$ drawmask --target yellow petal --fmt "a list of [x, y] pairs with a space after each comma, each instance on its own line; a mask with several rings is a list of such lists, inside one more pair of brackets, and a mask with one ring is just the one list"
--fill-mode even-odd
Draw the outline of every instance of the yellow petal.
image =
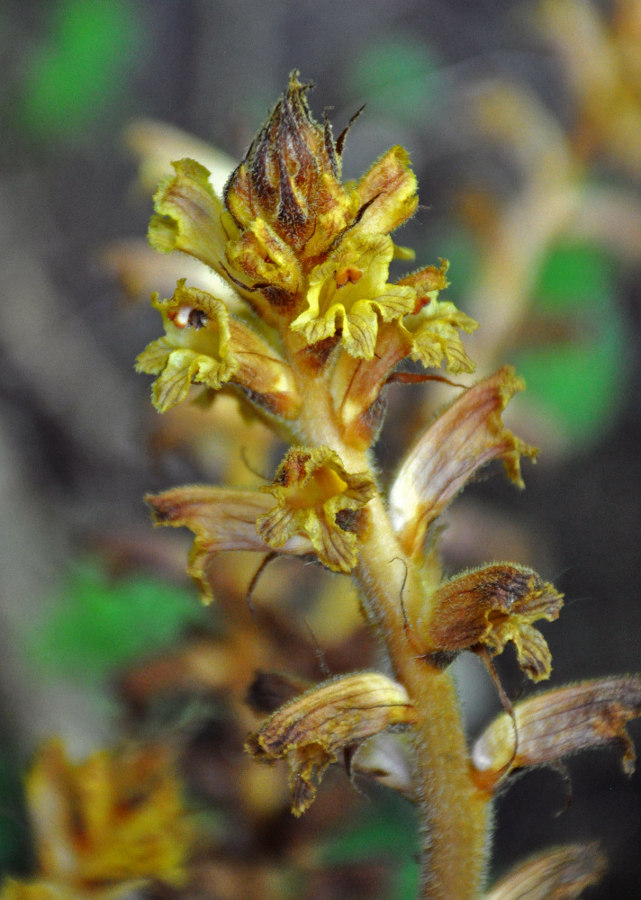
[[186, 287], [183, 278], [178, 284], [172, 299], [161, 301], [155, 296], [152, 303], [162, 314], [167, 336], [151, 343], [139, 356], [136, 362], [136, 371], [159, 375], [152, 388], [153, 404], [159, 412], [164, 412], [186, 398], [191, 383], [198, 383], [216, 389], [231, 378], [239, 365], [232, 352], [230, 341], [229, 317], [224, 303], [203, 291]]
[[193, 256], [208, 265], [221, 275], [227, 277], [222, 264], [226, 241], [235, 234], [231, 234], [220, 199], [215, 194], [209, 180], [210, 172], [195, 160], [183, 159], [172, 164], [176, 174], [162, 181], [154, 197], [156, 215], [152, 218], [149, 229], [149, 241], [154, 248], [162, 252], [180, 250]]
[[410, 167], [408, 154], [401, 146], [395, 146], [385, 153], [360, 180], [356, 188], [363, 211], [357, 227], [365, 233], [389, 234], [412, 216], [418, 204], [416, 177]]
[[392, 240], [386, 235], [367, 235], [357, 230], [347, 234], [327, 261], [313, 269], [309, 277], [309, 285], [306, 296], [307, 307], [291, 324], [291, 329], [302, 334], [309, 345], [338, 334], [349, 355], [366, 359], [373, 358], [377, 337], [379, 316], [385, 323], [398, 318], [414, 309], [415, 291], [410, 287], [387, 283], [388, 270], [393, 254]]
[[402, 279], [399, 284], [412, 286], [417, 294], [416, 304], [412, 314], [404, 317], [400, 326], [411, 335], [412, 342], [411, 357], [426, 367], [438, 367], [445, 358], [446, 368], [450, 373], [470, 372], [474, 371], [474, 364], [465, 351], [458, 331], [472, 332], [478, 327], [475, 321], [457, 309], [452, 302], [438, 300], [439, 292], [447, 288], [449, 283], [446, 276], [449, 266], [448, 261], [442, 260], [440, 268], [430, 266]]

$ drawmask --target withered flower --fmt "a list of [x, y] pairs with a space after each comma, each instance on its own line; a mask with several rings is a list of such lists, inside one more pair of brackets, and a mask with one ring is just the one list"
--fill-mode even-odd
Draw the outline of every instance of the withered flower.
[[449, 656], [467, 648], [486, 647], [493, 656], [501, 653], [509, 640], [515, 644], [519, 665], [533, 681], [549, 678], [551, 670], [551, 655], [545, 639], [531, 623], [542, 618], [552, 621], [558, 617], [562, 604], [562, 595], [530, 569], [512, 564], [500, 563], [466, 572], [441, 585], [434, 596], [424, 620], [418, 619], [417, 626], [421, 637], [427, 637], [428, 645], [437, 647], [439, 653]]
[[538, 451], [525, 443], [503, 426], [501, 414], [513, 395], [524, 388], [524, 382], [515, 375], [512, 367], [507, 366], [468, 389], [427, 428], [406, 456], [392, 485], [389, 496], [391, 519], [401, 544], [411, 557], [420, 553], [427, 529], [479, 468], [496, 459], [502, 459], [509, 478], [518, 486], [523, 486], [520, 470], [521, 455], [535, 458]]
[[514, 705], [514, 719], [505, 713], [495, 719], [475, 743], [472, 752], [472, 760], [482, 782], [492, 783], [509, 767], [515, 769], [552, 763], [582, 750], [612, 744], [622, 749], [622, 769], [628, 776], [634, 772], [636, 756], [633, 745], [625, 728], [627, 722], [641, 715], [641, 675], [626, 675], [581, 682], [540, 694]]
[[247, 751], [258, 758], [268, 760], [287, 759], [290, 772], [289, 782], [292, 795], [292, 812], [298, 816], [307, 810], [315, 798], [318, 786], [324, 772], [329, 765], [338, 761], [338, 754], [358, 747], [365, 740], [393, 726], [410, 725], [416, 721], [415, 712], [403, 686], [378, 672], [364, 672], [331, 679], [313, 688], [283, 706], [254, 734], [250, 735], [246, 744]]
[[261, 489], [276, 498], [277, 505], [257, 520], [258, 533], [272, 548], [279, 549], [295, 536], [300, 535], [309, 539], [320, 561], [334, 571], [348, 572], [355, 566], [358, 555], [358, 536], [361, 518], [360, 512], [375, 494], [375, 484], [367, 473], [353, 474], [346, 471], [337, 454], [325, 447], [310, 448], [294, 447], [289, 450], [277, 471], [272, 484]]

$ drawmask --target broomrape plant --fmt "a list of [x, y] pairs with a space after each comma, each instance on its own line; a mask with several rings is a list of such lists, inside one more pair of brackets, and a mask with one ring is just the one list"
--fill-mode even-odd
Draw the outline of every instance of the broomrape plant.
[[[501, 413], [524, 382], [507, 366], [465, 389], [452, 385], [454, 399], [422, 432], [406, 453], [384, 494], [372, 450], [384, 419], [388, 384], [440, 376], [397, 371], [407, 361], [455, 375], [474, 371], [460, 337], [478, 325], [440, 294], [447, 286], [447, 262], [414, 269], [394, 282], [388, 273], [392, 259], [411, 263], [415, 255], [390, 237], [417, 210], [417, 184], [406, 151], [393, 146], [356, 182], [341, 180], [341, 158], [347, 128], [335, 139], [329, 121], [315, 122], [306, 103], [307, 85], [293, 72], [286, 91], [218, 197], [211, 185], [208, 170], [192, 159], [180, 159], [158, 189], [149, 234], [151, 245], [160, 252], [183, 251], [213, 269], [224, 287], [217, 295], [181, 279], [170, 299], [152, 298], [166, 333], [140, 353], [137, 370], [155, 376], [151, 397], [159, 413], [185, 401], [193, 384], [203, 387], [203, 403], [229, 388], [289, 446], [270, 483], [259, 489], [190, 485], [147, 497], [157, 525], [186, 526], [196, 535], [187, 566], [205, 602], [214, 599], [210, 575], [221, 551], [248, 550], [310, 559], [355, 580], [364, 619], [384, 651], [385, 670], [342, 674], [305, 689], [301, 687], [246, 740], [246, 751], [260, 761], [284, 760], [288, 768], [292, 813], [300, 817], [314, 801], [327, 766], [344, 760], [348, 771], [368, 771], [409, 795], [420, 811], [421, 897], [463, 900], [482, 896], [489, 855], [494, 795], [515, 770], [555, 762], [580, 749], [613, 743], [624, 747], [623, 771], [632, 772], [635, 755], [624, 727], [641, 712], [641, 676], [624, 676], [577, 684], [528, 698], [512, 707], [503, 694], [505, 711], [469, 748], [449, 666], [463, 650], [478, 654], [493, 672], [491, 659], [512, 642], [520, 668], [535, 683], [550, 677], [551, 653], [535, 623], [558, 618], [563, 596], [534, 571], [514, 563], [496, 562], [446, 579], [439, 556], [439, 517], [470, 479], [492, 460], [502, 460], [509, 479], [522, 488], [521, 457], [535, 458], [537, 451], [504, 427]], [[593, 845], [556, 847], [521, 866], [485, 894], [486, 899], [574, 897], [603, 874], [603, 857]], [[382, 741], [374, 767], [366, 762], [381, 734], [390, 731], [408, 762], [410, 785], [396, 774]]]

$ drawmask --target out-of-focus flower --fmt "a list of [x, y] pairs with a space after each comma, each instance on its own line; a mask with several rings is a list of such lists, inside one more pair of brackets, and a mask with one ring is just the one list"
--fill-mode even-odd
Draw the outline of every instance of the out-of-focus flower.
[[483, 896], [485, 900], [548, 900], [553, 897], [557, 900], [575, 900], [582, 895], [584, 889], [598, 882], [603, 876], [608, 863], [596, 843], [557, 847], [539, 854], [518, 866]]
[[41, 749], [27, 780], [27, 799], [34, 837], [39, 873], [37, 880], [25, 884], [10, 882], [5, 888], [2, 900], [54, 900], [89, 896], [107, 900], [125, 897], [136, 887], [152, 879], [176, 886], [184, 882], [191, 837], [177, 777], [166, 749], [159, 746], [131, 747], [116, 751], [99, 751], [81, 763], [70, 763], [60, 740], [52, 740]]

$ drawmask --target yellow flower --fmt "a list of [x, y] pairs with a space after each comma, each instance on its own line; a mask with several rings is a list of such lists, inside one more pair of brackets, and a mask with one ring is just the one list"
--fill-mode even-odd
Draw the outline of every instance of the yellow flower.
[[447, 370], [455, 374], [474, 371], [474, 365], [463, 348], [459, 330], [471, 333], [478, 327], [476, 322], [458, 309], [451, 302], [438, 300], [439, 293], [449, 285], [446, 275], [450, 264], [442, 259], [440, 268], [430, 266], [400, 280], [399, 284], [411, 286], [416, 292], [416, 304], [410, 315], [406, 316], [399, 324], [400, 329], [411, 337], [412, 345], [410, 356], [427, 368], [440, 366], [444, 357]]
[[289, 450], [279, 467], [272, 484], [261, 489], [277, 498], [276, 507], [257, 519], [257, 530], [266, 543], [277, 550], [298, 534], [308, 538], [320, 561], [334, 571], [349, 572], [356, 563], [358, 555], [358, 533], [361, 526], [361, 511], [375, 493], [374, 483], [367, 474], [347, 474], [337, 454], [325, 447], [312, 449], [295, 447]]
[[370, 359], [374, 356], [378, 327], [378, 315], [385, 323], [413, 310], [416, 292], [409, 286], [401, 286], [387, 283], [388, 269], [394, 253], [394, 244], [388, 235], [368, 235], [357, 229], [345, 237], [326, 261], [311, 271], [306, 298], [308, 306], [290, 325], [292, 330], [303, 334], [307, 343], [312, 344], [337, 334], [350, 356]]
[[161, 301], [155, 296], [152, 304], [162, 313], [166, 335], [150, 344], [139, 356], [136, 363], [137, 371], [158, 375], [152, 390], [153, 404], [159, 412], [164, 412], [179, 403], [186, 397], [191, 384], [200, 384], [215, 390], [230, 381], [250, 391], [254, 402], [271, 412], [288, 417], [298, 409], [299, 401], [290, 368], [275, 348], [241, 320], [230, 316], [223, 302], [204, 291], [185, 287], [185, 279], [180, 279], [172, 299]]

